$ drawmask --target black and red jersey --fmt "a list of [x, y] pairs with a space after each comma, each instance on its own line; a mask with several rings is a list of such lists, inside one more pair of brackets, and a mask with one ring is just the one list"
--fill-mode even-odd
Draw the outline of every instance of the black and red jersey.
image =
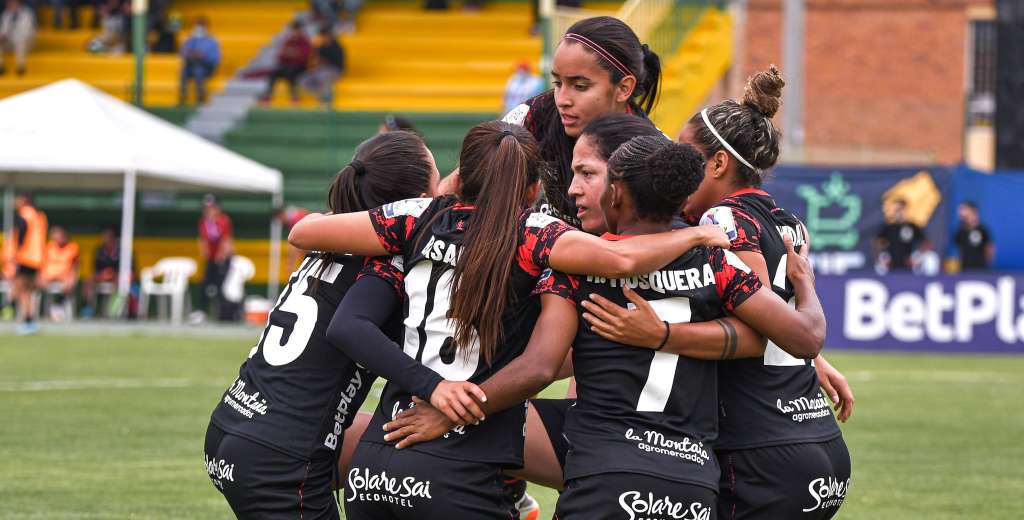
[[[719, 365], [721, 432], [717, 447], [721, 449], [741, 449], [797, 443], [827, 441], [841, 434], [826, 397], [819, 391], [819, 383], [812, 361], [794, 358], [769, 340], [764, 357], [723, 362]], [[791, 282], [786, 278], [786, 248], [782, 236], [789, 236], [798, 252], [807, 242], [803, 227], [795, 216], [778, 206], [768, 193], [755, 189], [745, 189], [730, 195], [705, 213], [701, 220], [701, 224], [717, 224], [723, 227], [732, 240], [731, 250], [735, 252], [750, 251], [762, 254], [765, 260], [773, 291], [786, 301], [792, 303], [794, 295]]]
[[[212, 414], [211, 421], [226, 432], [248, 439], [303, 460], [324, 457], [337, 457], [344, 429], [348, 427], [365, 399], [376, 376], [353, 362], [327, 340], [326, 331], [338, 305], [361, 272], [373, 273], [399, 287], [403, 273], [386, 258], [368, 260], [358, 256], [339, 256], [337, 261], [326, 265], [311, 252], [292, 275], [268, 317], [266, 328], [240, 368], [238, 376], [222, 397]], [[396, 312], [384, 328], [386, 334], [397, 339], [401, 331], [401, 316]]]
[[[381, 242], [389, 252], [402, 258], [405, 274], [405, 322], [404, 352], [449, 380], [466, 380], [479, 384], [495, 373], [524, 351], [540, 311], [539, 300], [530, 296], [548, 267], [548, 257], [556, 240], [571, 228], [562, 221], [539, 212], [525, 211], [519, 217], [519, 237], [512, 270], [510, 303], [503, 316], [503, 335], [490, 365], [483, 360], [477, 345], [458, 353], [453, 338], [455, 322], [448, 318], [454, 269], [462, 250], [464, 236], [475, 212], [475, 207], [460, 204], [451, 198], [404, 200], [372, 210], [370, 216]], [[442, 438], [410, 448], [437, 456], [517, 467], [522, 464], [522, 448], [526, 410], [524, 405], [492, 414], [480, 424], [456, 428]], [[411, 404], [411, 396], [395, 384], [388, 383], [372, 423], [362, 440], [384, 444], [382, 425]], [[569, 297], [566, 284], [552, 283], [541, 290]]]
[[[570, 444], [564, 473], [567, 480], [605, 473], [636, 473], [718, 489], [719, 466], [712, 450], [718, 429], [717, 402], [717, 363], [613, 342], [598, 336], [583, 319], [572, 351], [578, 396], [566, 419], [565, 435]], [[628, 279], [609, 279], [593, 276], [579, 278], [578, 299], [585, 299], [594, 292], [624, 307], [630, 303], [621, 290], [626, 284], [649, 302], [661, 319], [674, 323], [707, 321], [723, 317], [760, 289], [761, 284], [754, 273], [733, 254], [718, 248], [697, 247], [657, 271]]]

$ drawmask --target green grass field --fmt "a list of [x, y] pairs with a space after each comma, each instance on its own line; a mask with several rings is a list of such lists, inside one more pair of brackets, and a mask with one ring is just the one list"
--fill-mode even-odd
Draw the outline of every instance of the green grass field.
[[[0, 335], [0, 518], [35, 519], [82, 518], [171, 518], [176, 519], [231, 518], [230, 510], [206, 478], [201, 446], [210, 412], [252, 344], [246, 339], [41, 336], [25, 339]], [[853, 457], [852, 486], [838, 519], [946, 519], [959, 518], [1024, 519], [1024, 414], [1015, 399], [1024, 394], [1024, 357], [852, 354], [833, 352], [828, 357], [852, 380], [857, 397], [855, 417], [843, 429]], [[552, 512], [555, 493], [535, 487], [531, 492], [543, 501], [545, 514]], [[547, 393], [558, 395], [564, 387], [551, 387]]]

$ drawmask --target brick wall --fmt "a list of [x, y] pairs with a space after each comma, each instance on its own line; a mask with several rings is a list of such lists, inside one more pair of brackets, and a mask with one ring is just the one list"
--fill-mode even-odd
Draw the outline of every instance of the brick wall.
[[[805, 124], [808, 159], [817, 162], [913, 162], [933, 160], [945, 163], [958, 162], [962, 156], [964, 98], [969, 9], [992, 6], [994, 0], [807, 0], [805, 63]], [[736, 60], [743, 78], [773, 62], [786, 70], [781, 60], [782, 0], [749, 0], [742, 53]]]

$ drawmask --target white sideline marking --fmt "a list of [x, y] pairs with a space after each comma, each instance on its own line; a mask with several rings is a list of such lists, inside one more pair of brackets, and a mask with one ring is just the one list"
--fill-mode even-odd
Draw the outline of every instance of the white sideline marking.
[[[214, 383], [184, 379], [166, 379], [82, 379], [60, 380], [46, 380], [11, 382], [0, 382], [0, 392], [27, 392], [98, 389], [133, 389], [156, 388], [180, 388], [200, 386], [214, 386]], [[217, 382], [216, 385], [229, 383]]]

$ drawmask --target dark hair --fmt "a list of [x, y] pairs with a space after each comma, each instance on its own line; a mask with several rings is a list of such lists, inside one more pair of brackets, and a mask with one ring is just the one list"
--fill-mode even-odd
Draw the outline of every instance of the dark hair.
[[[741, 104], [731, 100], [724, 101], [707, 109], [708, 118], [721, 137], [733, 147], [739, 155], [755, 167], [756, 171], [737, 161], [737, 171], [743, 186], [761, 186], [766, 176], [766, 171], [775, 165], [779, 155], [781, 134], [771, 121], [781, 105], [781, 91], [785, 83], [778, 69], [772, 64], [767, 71], [760, 71], [749, 78]], [[695, 138], [706, 157], [725, 149], [704, 122], [701, 114], [697, 113], [688, 122], [695, 127]]]
[[978, 205], [974, 202], [969, 200], [965, 200], [960, 203], [961, 205], [969, 208], [977, 212], [978, 210]]
[[[645, 45], [641, 44], [637, 36], [628, 25], [613, 17], [601, 16], [584, 19], [574, 24], [566, 32], [582, 36], [599, 46], [630, 70], [638, 80], [630, 104], [633, 114], [646, 119], [655, 103], [660, 90], [661, 70], [660, 58]], [[531, 118], [539, 123], [534, 125], [532, 130], [539, 143], [543, 158], [556, 167], [542, 175], [545, 196], [549, 206], [557, 216], [579, 227], [574, 200], [567, 195], [568, 187], [572, 177], [571, 164], [575, 140], [567, 136], [555, 103], [553, 90], [531, 99]], [[595, 53], [599, 65], [610, 73], [612, 83], [617, 84], [625, 76], [611, 62]], [[590, 52], [594, 53], [588, 47], [582, 46]]]
[[460, 201], [477, 205], [463, 240], [463, 249], [456, 264], [451, 285], [451, 303], [449, 317], [456, 321], [454, 339], [456, 347], [465, 353], [475, 338], [479, 338], [480, 351], [486, 363], [492, 360], [502, 339], [502, 317], [512, 298], [511, 278], [518, 240], [518, 224], [521, 213], [528, 208], [527, 191], [538, 179], [539, 172], [544, 166], [537, 143], [531, 134], [523, 127], [498, 121], [490, 121], [476, 125], [467, 133], [460, 155]]
[[643, 136], [630, 139], [613, 153], [609, 161], [609, 182], [624, 180], [635, 202], [636, 212], [639, 218], [659, 222], [666, 222], [678, 215], [685, 200], [696, 190], [703, 178], [703, 168], [704, 162], [700, 153], [690, 145], [674, 143], [660, 136]]
[[[419, 136], [408, 132], [386, 132], [374, 136], [358, 144], [351, 162], [339, 171], [329, 189], [327, 203], [329, 210], [334, 213], [348, 213], [368, 210], [394, 201], [417, 197], [428, 190], [433, 169], [425, 144]], [[317, 257], [323, 261], [322, 270], [337, 260], [337, 255], [329, 252], [321, 252]]]
[[608, 161], [614, 152], [622, 145], [634, 137], [645, 136], [658, 136], [667, 141], [663, 134], [650, 120], [630, 114], [610, 114], [596, 119], [588, 124], [579, 137], [588, 136], [597, 147], [604, 160]]
[[[601, 48], [629, 70], [636, 79], [637, 84], [631, 97], [633, 105], [639, 108], [648, 115], [656, 103], [660, 88], [661, 72], [660, 58], [646, 44], [642, 44], [633, 30], [621, 20], [608, 16], [599, 16], [581, 20], [572, 25], [566, 32], [584, 37]], [[584, 44], [583, 49], [597, 57], [598, 64], [610, 74], [612, 83], [617, 84], [625, 77], [624, 73], [608, 59], [599, 55]], [[580, 44], [572, 40], [562, 40], [574, 43]]]
[[298, 19], [295, 19], [290, 23], [289, 27], [293, 30], [301, 30], [305, 27], [302, 21]]

